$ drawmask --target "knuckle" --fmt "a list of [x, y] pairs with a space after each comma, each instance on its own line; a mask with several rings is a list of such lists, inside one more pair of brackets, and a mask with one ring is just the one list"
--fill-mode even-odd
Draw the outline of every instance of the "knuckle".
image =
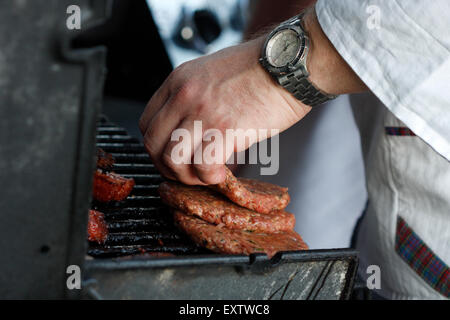
[[235, 122], [227, 117], [223, 117], [217, 124], [217, 128], [224, 133], [225, 133], [227, 129], [233, 129], [235, 125]]
[[141, 118], [139, 120], [138, 125], [140, 130], [142, 134], [145, 134], [147, 128], [144, 117], [142, 115]]
[[171, 154], [171, 152], [166, 150], [162, 155], [161, 159], [163, 164], [172, 170], [176, 171], [176, 170], [179, 165], [176, 164], [173, 160]]
[[153, 161], [155, 158], [155, 154], [156, 156], [157, 150], [155, 148], [153, 143], [149, 140], [145, 139], [144, 142], [144, 146], [147, 151], [147, 152]]
[[168, 168], [163, 165], [158, 164], [157, 168], [162, 175], [167, 178], [172, 180], [176, 180], [176, 175]]
[[181, 79], [187, 72], [188, 66], [188, 62], [184, 62], [173, 70], [170, 74], [168, 78], [171, 81], [175, 81]]
[[[213, 117], [215, 118], [216, 116], [214, 112], [211, 112], [211, 103], [210, 103], [205, 99], [198, 99], [195, 107], [195, 111], [193, 111], [194, 115], [198, 118], [203, 118], [208, 117], [208, 119], [212, 119]], [[212, 122], [215, 123], [217, 122]]]
[[180, 73], [180, 67], [178, 67], [173, 70], [172, 71], [167, 78], [167, 81], [170, 82], [174, 81], [175, 80], [179, 77]]
[[[225, 116], [221, 117], [220, 115], [216, 114], [212, 114], [208, 116], [208, 123], [204, 126], [208, 129], [211, 129], [216, 130], [222, 134], [225, 140], [228, 129], [234, 129], [235, 125], [235, 121], [233, 121], [229, 119]], [[204, 108], [202, 112], [207, 112]]]
[[196, 90], [196, 86], [193, 80], [189, 80], [189, 81], [184, 82], [178, 89], [175, 95], [175, 100], [178, 102], [185, 103], [194, 100], [195, 96], [198, 91]]
[[156, 147], [156, 143], [155, 145], [154, 140], [151, 132], [151, 128], [149, 128], [146, 132], [143, 143], [145, 148], [151, 157], [152, 157], [153, 159], [157, 152]]

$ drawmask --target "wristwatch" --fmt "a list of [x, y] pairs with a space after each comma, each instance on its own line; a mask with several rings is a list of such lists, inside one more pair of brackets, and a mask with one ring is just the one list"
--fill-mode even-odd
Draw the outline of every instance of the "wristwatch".
[[316, 87], [309, 79], [309, 74], [306, 63], [310, 45], [310, 40], [302, 25], [303, 13], [283, 23], [270, 33], [265, 42], [262, 51], [260, 61], [262, 65], [271, 75], [277, 82], [291, 93], [299, 100], [312, 107], [319, 105], [329, 100], [335, 99], [337, 96], [327, 94]]

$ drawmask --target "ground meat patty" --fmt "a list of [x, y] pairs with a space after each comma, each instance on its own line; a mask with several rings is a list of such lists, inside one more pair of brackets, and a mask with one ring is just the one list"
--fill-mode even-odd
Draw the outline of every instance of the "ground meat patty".
[[200, 219], [183, 213], [177, 210], [174, 214], [174, 219], [177, 226], [191, 238], [197, 244], [218, 253], [237, 254], [266, 253], [270, 258], [280, 251], [308, 250], [308, 248], [299, 235], [293, 231], [270, 233], [254, 233], [242, 230], [234, 230], [211, 224]]
[[97, 161], [96, 165], [98, 169], [102, 169], [107, 171], [111, 171], [115, 162], [115, 161], [112, 155], [106, 152], [103, 149], [99, 148], [97, 150]]
[[89, 211], [88, 230], [88, 240], [90, 241], [94, 241], [99, 243], [103, 243], [106, 241], [108, 234], [107, 226], [105, 221], [104, 218], [104, 214], [98, 211], [92, 210]]
[[254, 212], [230, 202], [230, 201], [221, 195], [205, 187], [199, 186], [188, 186], [173, 182], [163, 182], [159, 188], [159, 192], [162, 199], [165, 203], [174, 208], [188, 214], [197, 216], [210, 223], [218, 225], [223, 224], [229, 228], [264, 232], [289, 231], [293, 230], [295, 223], [295, 216], [290, 213], [282, 211], [274, 211], [269, 214], [263, 214]]
[[226, 177], [225, 182], [209, 187], [221, 193], [235, 203], [241, 206], [260, 213], [268, 213], [274, 210], [283, 210], [290, 203], [290, 197], [288, 193], [288, 189], [268, 183], [250, 179], [240, 178], [236, 178], [228, 168], [226, 168]]
[[103, 202], [117, 201], [121, 201], [125, 199], [131, 192], [134, 186], [134, 180], [125, 178], [115, 173], [111, 172], [104, 172], [98, 168], [94, 174], [93, 189], [93, 197], [97, 200]]

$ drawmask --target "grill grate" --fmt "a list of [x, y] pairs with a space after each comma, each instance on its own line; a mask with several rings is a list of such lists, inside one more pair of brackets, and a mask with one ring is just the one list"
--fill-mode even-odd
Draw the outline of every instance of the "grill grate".
[[149, 253], [195, 254], [208, 253], [206, 249], [200, 248], [175, 227], [169, 210], [161, 201], [157, 191], [159, 184], [164, 180], [153, 165], [142, 144], [135, 138], [129, 136], [126, 130], [118, 127], [103, 118], [98, 122], [97, 133], [97, 146], [112, 154], [116, 162], [112, 170], [126, 177], [134, 179], [136, 184], [130, 196], [124, 201], [105, 204], [93, 201], [92, 208], [104, 213], [109, 232], [107, 241], [103, 244], [89, 242], [88, 255], [97, 258], [107, 258]]

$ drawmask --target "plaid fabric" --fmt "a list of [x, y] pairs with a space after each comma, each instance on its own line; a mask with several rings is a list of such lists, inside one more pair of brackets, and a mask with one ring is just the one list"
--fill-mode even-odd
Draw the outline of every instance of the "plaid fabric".
[[416, 136], [415, 133], [408, 128], [404, 127], [385, 127], [385, 131], [387, 135], [396, 136]]
[[437, 291], [447, 298], [450, 298], [450, 274], [449, 267], [437, 256], [434, 253], [408, 225], [400, 216], [397, 220], [396, 243], [396, 251], [405, 262], [426, 282]]

